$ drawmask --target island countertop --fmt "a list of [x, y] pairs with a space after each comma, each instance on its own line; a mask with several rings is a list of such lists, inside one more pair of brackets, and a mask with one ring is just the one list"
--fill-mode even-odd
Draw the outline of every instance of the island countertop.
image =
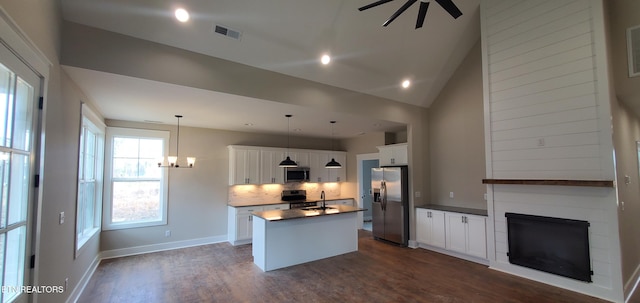
[[274, 210], [253, 212], [252, 215], [259, 217], [268, 221], [278, 221], [323, 216], [357, 212], [366, 210], [365, 209], [346, 205], [329, 205], [325, 210], [319, 209], [313, 209], [318, 207], [301, 208], [297, 209]]
[[[259, 202], [254, 202], [236, 201], [227, 203], [228, 206], [235, 207], [247, 207], [262, 206], [278, 204], [287, 204], [292, 202], [290, 201], [273, 200], [275, 201]], [[340, 197], [338, 198], [327, 198], [326, 201], [349, 200], [355, 200], [351, 197]], [[321, 203], [321, 200], [315, 199], [306, 199], [308, 200], [293, 201], [296, 202], [316, 202]]]

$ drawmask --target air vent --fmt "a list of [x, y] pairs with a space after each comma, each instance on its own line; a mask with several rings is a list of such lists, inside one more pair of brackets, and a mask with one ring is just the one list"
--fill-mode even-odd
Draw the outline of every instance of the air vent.
[[221, 25], [216, 24], [215, 26], [214, 24], [214, 32], [223, 35], [234, 39], [239, 40], [241, 36], [241, 32], [231, 29], [228, 27]]

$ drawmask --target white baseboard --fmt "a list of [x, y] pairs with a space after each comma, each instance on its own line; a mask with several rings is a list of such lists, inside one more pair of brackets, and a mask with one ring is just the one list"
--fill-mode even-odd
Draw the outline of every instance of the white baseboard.
[[102, 260], [106, 259], [129, 256], [154, 252], [204, 245], [218, 243], [227, 241], [227, 235], [222, 236], [218, 236], [195, 239], [149, 245], [128, 248], [105, 251], [98, 253], [87, 270], [86, 271], [66, 301], [67, 303], [76, 302], [82, 293]]
[[419, 247], [419, 245], [417, 241], [413, 240], [409, 240], [408, 243], [408, 247], [410, 248], [414, 248], [414, 249]]
[[77, 301], [96, 270], [101, 260], [98, 253], [92, 262], [79, 281], [66, 301], [68, 303], [73, 302], [77, 302]]
[[103, 251], [100, 254], [100, 260], [135, 255], [170, 250], [189, 247], [211, 244], [225, 242], [227, 241], [227, 236], [216, 236], [182, 241], [170, 242], [148, 245]]

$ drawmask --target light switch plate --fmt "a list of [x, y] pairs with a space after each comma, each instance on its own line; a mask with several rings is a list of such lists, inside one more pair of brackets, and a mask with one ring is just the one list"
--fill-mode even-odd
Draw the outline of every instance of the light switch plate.
[[63, 224], [65, 220], [65, 215], [64, 211], [62, 212], [60, 212], [59, 217], [59, 224]]

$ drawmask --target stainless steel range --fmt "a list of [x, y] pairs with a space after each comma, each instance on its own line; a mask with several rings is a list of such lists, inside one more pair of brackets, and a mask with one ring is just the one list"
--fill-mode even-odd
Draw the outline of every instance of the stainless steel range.
[[306, 190], [283, 190], [281, 196], [281, 200], [289, 202], [290, 209], [301, 208], [313, 206], [317, 206], [317, 202], [313, 201], [306, 201]]

